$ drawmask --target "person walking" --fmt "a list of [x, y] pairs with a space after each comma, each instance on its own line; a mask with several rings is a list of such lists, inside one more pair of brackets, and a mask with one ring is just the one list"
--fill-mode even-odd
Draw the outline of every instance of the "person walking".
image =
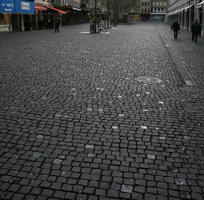
[[174, 22], [171, 27], [171, 30], [175, 31], [174, 32], [174, 38], [177, 39], [178, 38], [178, 34], [180, 31], [180, 24], [179, 26], [178, 22]]
[[59, 32], [59, 24], [60, 24], [58, 19], [57, 21], [56, 19], [55, 24], [55, 32]]
[[194, 43], [194, 40], [197, 44], [198, 40], [198, 35], [200, 34], [201, 28], [198, 22], [198, 20], [194, 20], [196, 21], [192, 24], [191, 28], [192, 36], [192, 40]]

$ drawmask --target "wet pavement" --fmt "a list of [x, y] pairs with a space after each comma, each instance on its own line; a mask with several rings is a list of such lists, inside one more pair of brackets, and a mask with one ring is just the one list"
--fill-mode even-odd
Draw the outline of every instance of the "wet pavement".
[[88, 35], [89, 28], [88, 24], [63, 27], [58, 34], [52, 30], [18, 33], [0, 33], [0, 40], [0, 187], [0, 199], [27, 200], [49, 200], [66, 199], [89, 200], [121, 199], [150, 200], [179, 200], [183, 199], [204, 200], [204, 77], [204, 39], [200, 37], [198, 44], [192, 42], [190, 34], [182, 31], [178, 40], [173, 40], [173, 34], [167, 24], [138, 23], [130, 25], [122, 25], [115, 27], [107, 33]]

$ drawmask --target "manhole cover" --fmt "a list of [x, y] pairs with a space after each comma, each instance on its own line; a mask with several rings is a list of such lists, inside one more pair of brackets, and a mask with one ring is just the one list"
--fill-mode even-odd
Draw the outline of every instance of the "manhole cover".
[[149, 77], [141, 76], [142, 77], [138, 77], [134, 80], [136, 80], [142, 83], [149, 84], [161, 83], [162, 81], [158, 78], [153, 77]]

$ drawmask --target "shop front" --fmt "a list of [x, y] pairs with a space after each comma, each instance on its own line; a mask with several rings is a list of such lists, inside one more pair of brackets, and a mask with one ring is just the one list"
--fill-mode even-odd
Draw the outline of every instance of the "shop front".
[[30, 29], [31, 25], [31, 15], [34, 14], [34, 0], [1, 0], [0, 3], [0, 23], [2, 24], [6, 24], [8, 25], [10, 30], [19, 31]]
[[15, 10], [15, 5], [13, 0], [1, 0], [0, 3], [0, 31], [9, 31], [11, 27], [10, 26], [11, 13], [14, 13], [15, 12], [14, 8]]
[[151, 15], [148, 13], [140, 13], [140, 17], [141, 21], [147, 21], [151, 19]]
[[139, 13], [129, 13], [128, 16], [127, 21], [134, 21], [132, 22], [136, 21], [139, 21], [140, 20]]
[[152, 21], [157, 22], [155, 21], [160, 22], [164, 22], [165, 21], [166, 13], [151, 13], [151, 17]]

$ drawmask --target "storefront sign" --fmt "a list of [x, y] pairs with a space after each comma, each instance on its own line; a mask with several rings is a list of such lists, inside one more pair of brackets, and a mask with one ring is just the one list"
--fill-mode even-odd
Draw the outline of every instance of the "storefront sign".
[[25, 2], [21, 2], [21, 8], [22, 10], [26, 10], [29, 11], [30, 9], [30, 3]]
[[34, 1], [28, 0], [16, 0], [15, 5], [16, 9], [16, 13], [25, 14], [34, 14]]
[[34, 14], [34, 0], [0, 0], [0, 13], [11, 13], [28, 14]]
[[14, 7], [14, 1], [12, 0], [0, 0], [0, 13], [14, 13], [15, 12], [14, 9], [15, 5]]

